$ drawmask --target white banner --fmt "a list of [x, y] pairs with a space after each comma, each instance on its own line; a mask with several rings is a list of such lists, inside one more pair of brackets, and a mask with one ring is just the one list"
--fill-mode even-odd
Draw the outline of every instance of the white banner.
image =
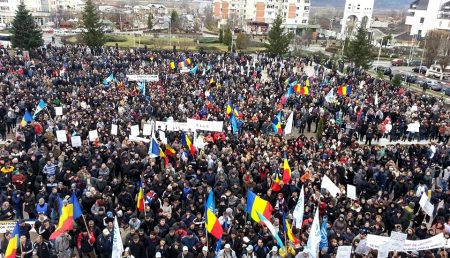
[[352, 246], [339, 246], [337, 252], [336, 258], [350, 258], [351, 256]]
[[60, 142], [67, 142], [67, 138], [66, 131], [64, 130], [58, 130], [56, 131], [57, 141]]
[[331, 196], [336, 197], [339, 192], [340, 194], [340, 190], [339, 187], [334, 184], [328, 176], [324, 175], [323, 179], [322, 177], [322, 181], [321, 188], [324, 189], [325, 189], [329, 191]]
[[[443, 233], [442, 233], [430, 238], [422, 240], [406, 240], [403, 246], [402, 250], [396, 250], [399, 251], [417, 251], [435, 249], [439, 248], [444, 247], [446, 243], [446, 239], [444, 238]], [[390, 237], [387, 237], [369, 234], [367, 237], [367, 247], [378, 250], [381, 246], [390, 241]], [[394, 250], [389, 250], [392, 251]]]
[[420, 123], [416, 121], [416, 122], [408, 124], [407, 129], [408, 132], [419, 132], [420, 130]]
[[304, 193], [304, 186], [302, 186], [299, 198], [296, 205], [294, 210], [293, 213], [294, 222], [295, 226], [297, 229], [301, 229], [302, 227], [304, 212], [304, 198], [305, 200]]
[[81, 147], [82, 145], [82, 143], [81, 136], [71, 136], [71, 139], [72, 147]]
[[126, 75], [126, 76], [128, 79], [128, 81], [143, 81], [141, 80], [152, 82], [158, 82], [159, 80], [159, 76], [155, 74], [153, 75]]
[[292, 133], [293, 123], [293, 111], [289, 116], [287, 120], [287, 121], [284, 131], [285, 135], [288, 135]]
[[117, 217], [114, 218], [113, 229], [113, 243], [112, 258], [121, 258], [123, 253], [124, 249], [121, 236], [120, 234], [119, 227], [117, 219]]
[[[3, 221], [0, 221], [0, 233], [4, 234], [7, 231], [11, 232], [13, 231], [16, 224], [16, 221], [12, 220], [7, 220]], [[35, 221], [25, 221], [26, 223], [31, 225], [32, 226], [34, 225]]]
[[189, 128], [187, 124], [188, 123], [176, 122], [171, 122], [155, 121], [155, 130], [159, 130], [158, 129], [165, 131], [187, 131]]
[[205, 131], [222, 132], [223, 130], [223, 121], [205, 121], [201, 120], [187, 119], [187, 126], [192, 130], [201, 130]]

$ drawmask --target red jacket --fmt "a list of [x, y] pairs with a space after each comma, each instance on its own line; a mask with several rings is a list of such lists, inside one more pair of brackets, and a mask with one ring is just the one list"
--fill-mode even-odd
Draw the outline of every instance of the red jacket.
[[[82, 232], [78, 234], [77, 241], [77, 245], [78, 249], [81, 249], [83, 236], [83, 233]], [[88, 237], [89, 235], [88, 243], [92, 245], [95, 243], [95, 237], [93, 232], [89, 232]]]

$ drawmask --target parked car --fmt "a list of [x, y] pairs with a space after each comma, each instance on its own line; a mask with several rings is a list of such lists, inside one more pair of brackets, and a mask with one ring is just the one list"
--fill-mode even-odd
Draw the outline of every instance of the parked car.
[[392, 74], [392, 72], [391, 68], [382, 66], [375, 66], [374, 69], [376, 71], [381, 70], [385, 73], [383, 74], [388, 76]]
[[394, 59], [391, 61], [391, 65], [394, 66], [401, 66], [405, 65], [406, 62], [404, 60], [400, 59]]
[[427, 67], [425, 66], [417, 66], [413, 68], [412, 71], [416, 73], [426, 74], [427, 70]]
[[410, 66], [420, 66], [423, 62], [420, 60], [408, 60], [407, 65]]
[[43, 28], [42, 31], [45, 33], [54, 33], [54, 29], [50, 27], [45, 27], [47, 28]]
[[445, 95], [450, 96], [450, 87], [448, 87], [443, 90], [443, 91]]
[[449, 78], [450, 76], [450, 65], [444, 68], [443, 72], [440, 65], [432, 65], [427, 71], [426, 76], [429, 77], [440, 78], [442, 74], [443, 79]]
[[444, 88], [443, 84], [437, 81], [428, 81], [427, 84], [429, 88], [435, 91], [442, 91]]

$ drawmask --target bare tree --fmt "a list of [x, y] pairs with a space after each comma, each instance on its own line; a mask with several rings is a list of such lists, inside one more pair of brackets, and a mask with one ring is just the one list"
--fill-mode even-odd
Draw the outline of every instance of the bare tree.
[[441, 31], [434, 30], [427, 32], [426, 40], [425, 45], [426, 43], [425, 50], [425, 63], [428, 67], [429, 66], [433, 65], [437, 59], [439, 55], [439, 49], [441, 45], [441, 37], [442, 39]]
[[438, 61], [441, 67], [441, 73], [440, 77], [441, 81], [443, 79], [443, 75], [446, 68], [446, 67], [450, 65], [450, 32], [442, 32], [441, 43], [441, 50], [440, 54], [438, 58]]

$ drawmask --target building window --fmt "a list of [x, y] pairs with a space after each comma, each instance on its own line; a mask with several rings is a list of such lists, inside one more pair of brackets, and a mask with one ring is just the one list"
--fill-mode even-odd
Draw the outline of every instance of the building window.
[[8, 3], [7, 2], [9, 1], [7, 0], [0, 0], [0, 2]]
[[309, 10], [309, 6], [305, 6], [304, 9], [305, 10]]
[[0, 9], [0, 10], [5, 11], [9, 11], [10, 9], [10, 8], [5, 6], [1, 6]]
[[424, 24], [424, 19], [426, 19], [422, 17], [420, 20], [421, 25], [423, 22]]
[[360, 10], [360, 4], [357, 5], [357, 10]]
[[303, 21], [302, 19], [302, 24], [306, 24], [307, 22], [308, 21], [304, 19]]

